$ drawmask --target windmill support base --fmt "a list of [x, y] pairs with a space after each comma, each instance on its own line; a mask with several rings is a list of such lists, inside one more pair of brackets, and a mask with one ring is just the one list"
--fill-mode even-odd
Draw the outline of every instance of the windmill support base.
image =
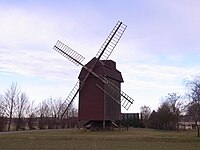
[[118, 124], [117, 126], [113, 121], [108, 120], [100, 121], [90, 120], [92, 121], [88, 121], [84, 126], [85, 129], [88, 130], [94, 131], [109, 130], [113, 130], [114, 128], [118, 128]]

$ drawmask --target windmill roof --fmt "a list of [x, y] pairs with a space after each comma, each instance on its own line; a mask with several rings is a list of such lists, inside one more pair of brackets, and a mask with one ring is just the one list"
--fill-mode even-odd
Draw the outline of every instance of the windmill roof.
[[[106, 76], [105, 77], [113, 79], [120, 82], [123, 82], [123, 78], [122, 77], [121, 72], [116, 69], [116, 62], [115, 62], [112, 60], [99, 60], [98, 62], [96, 57], [93, 58], [93, 59], [88, 62], [85, 66], [89, 68], [90, 69], [92, 68], [93, 64], [95, 64], [97, 60], [97, 63], [93, 69], [92, 70], [96, 73], [102, 76]], [[82, 68], [78, 78], [81, 79], [83, 79], [86, 75], [88, 71], [86, 69]]]

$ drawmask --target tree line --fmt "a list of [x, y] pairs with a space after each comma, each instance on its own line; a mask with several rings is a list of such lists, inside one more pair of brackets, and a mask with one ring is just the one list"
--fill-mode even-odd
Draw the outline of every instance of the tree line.
[[[0, 131], [22, 130], [26, 127], [31, 130], [37, 128], [41, 129], [50, 128], [64, 128], [77, 125], [76, 120], [73, 120], [73, 117], [77, 119], [78, 112], [76, 108], [72, 105], [69, 109], [65, 116], [62, 119], [61, 117], [68, 103], [67, 101], [61, 98], [48, 98], [44, 100], [37, 104], [35, 104], [33, 100], [29, 100], [27, 93], [22, 91], [16, 83], [12, 83], [9, 88], [5, 90], [4, 94], [0, 94]], [[197, 129], [197, 133], [199, 137], [200, 111], [200, 76], [197, 76], [191, 80], [185, 81], [185, 87], [187, 88], [187, 92], [183, 95], [176, 93], [170, 93], [166, 96], [162, 97], [160, 105], [156, 110], [151, 111], [150, 107], [145, 105], [140, 108], [141, 119], [145, 127], [164, 130], [179, 130], [179, 122], [182, 120], [183, 116], [194, 122]], [[71, 124], [69, 124], [69, 118], [71, 120]], [[72, 122], [75, 122], [74, 125]]]
[[172, 130], [179, 130], [179, 122], [183, 120], [182, 119], [183, 117], [187, 118], [187, 121], [191, 121], [194, 122], [196, 127], [198, 136], [199, 136], [200, 116], [200, 76], [196, 76], [191, 80], [186, 81], [185, 84], [186, 89], [187, 92], [183, 95], [181, 95], [177, 93], [170, 93], [166, 96], [161, 99], [161, 101], [160, 105], [157, 110], [153, 110], [152, 112], [150, 107], [145, 105], [140, 108], [141, 118], [146, 127], [157, 129]]
[[8, 89], [2, 94], [0, 94], [0, 131], [23, 130], [27, 127], [31, 130], [37, 128], [41, 129], [50, 128], [65, 128], [68, 124], [69, 126], [69, 119], [74, 117], [75, 119], [77, 116], [77, 110], [72, 104], [71, 106], [66, 114], [62, 119], [61, 116], [65, 109], [68, 104], [69, 103], [65, 100], [61, 98], [48, 98], [37, 104], [36, 105], [34, 101], [29, 100], [27, 93], [22, 91], [19, 87], [17, 83], [12, 83]]

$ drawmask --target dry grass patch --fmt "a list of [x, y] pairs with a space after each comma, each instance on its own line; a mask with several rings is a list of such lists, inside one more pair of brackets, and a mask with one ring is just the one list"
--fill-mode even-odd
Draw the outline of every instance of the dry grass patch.
[[178, 133], [176, 132], [162, 131], [147, 129], [134, 129], [127, 131], [126, 130], [120, 131], [110, 131], [94, 132], [72, 129], [74, 130], [52, 130], [28, 132], [20, 132], [8, 134], [4, 134], [0, 135], [0, 149], [3, 150], [36, 150], [60, 150], [65, 149], [70, 150], [96, 150], [94, 149], [100, 150], [104, 149], [109, 150], [125, 150], [129, 149], [142, 150], [200, 150], [200, 138], [197, 138], [195, 132], [182, 132]]

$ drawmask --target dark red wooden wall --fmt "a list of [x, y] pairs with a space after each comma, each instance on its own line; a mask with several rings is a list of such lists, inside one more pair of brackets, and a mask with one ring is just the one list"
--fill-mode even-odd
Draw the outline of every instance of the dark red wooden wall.
[[[78, 117], [80, 121], [101, 120], [120, 120], [121, 114], [121, 105], [114, 100], [103, 91], [97, 86], [95, 85], [99, 83], [99, 79], [90, 74], [90, 75], [85, 82], [83, 87], [81, 91], [79, 93], [79, 102]], [[100, 75], [104, 76], [110, 81], [120, 88], [121, 88], [121, 82], [123, 82], [123, 80], [120, 72], [116, 69], [116, 65], [114, 61], [108, 60], [106, 61], [102, 61], [102, 63], [98, 62], [93, 71]], [[87, 73], [87, 72], [83, 67], [82, 69], [79, 76], [79, 80], [82, 81]], [[90, 68], [94, 62], [95, 62], [96, 58], [93, 58], [90, 62], [85, 65], [89, 68]]]

